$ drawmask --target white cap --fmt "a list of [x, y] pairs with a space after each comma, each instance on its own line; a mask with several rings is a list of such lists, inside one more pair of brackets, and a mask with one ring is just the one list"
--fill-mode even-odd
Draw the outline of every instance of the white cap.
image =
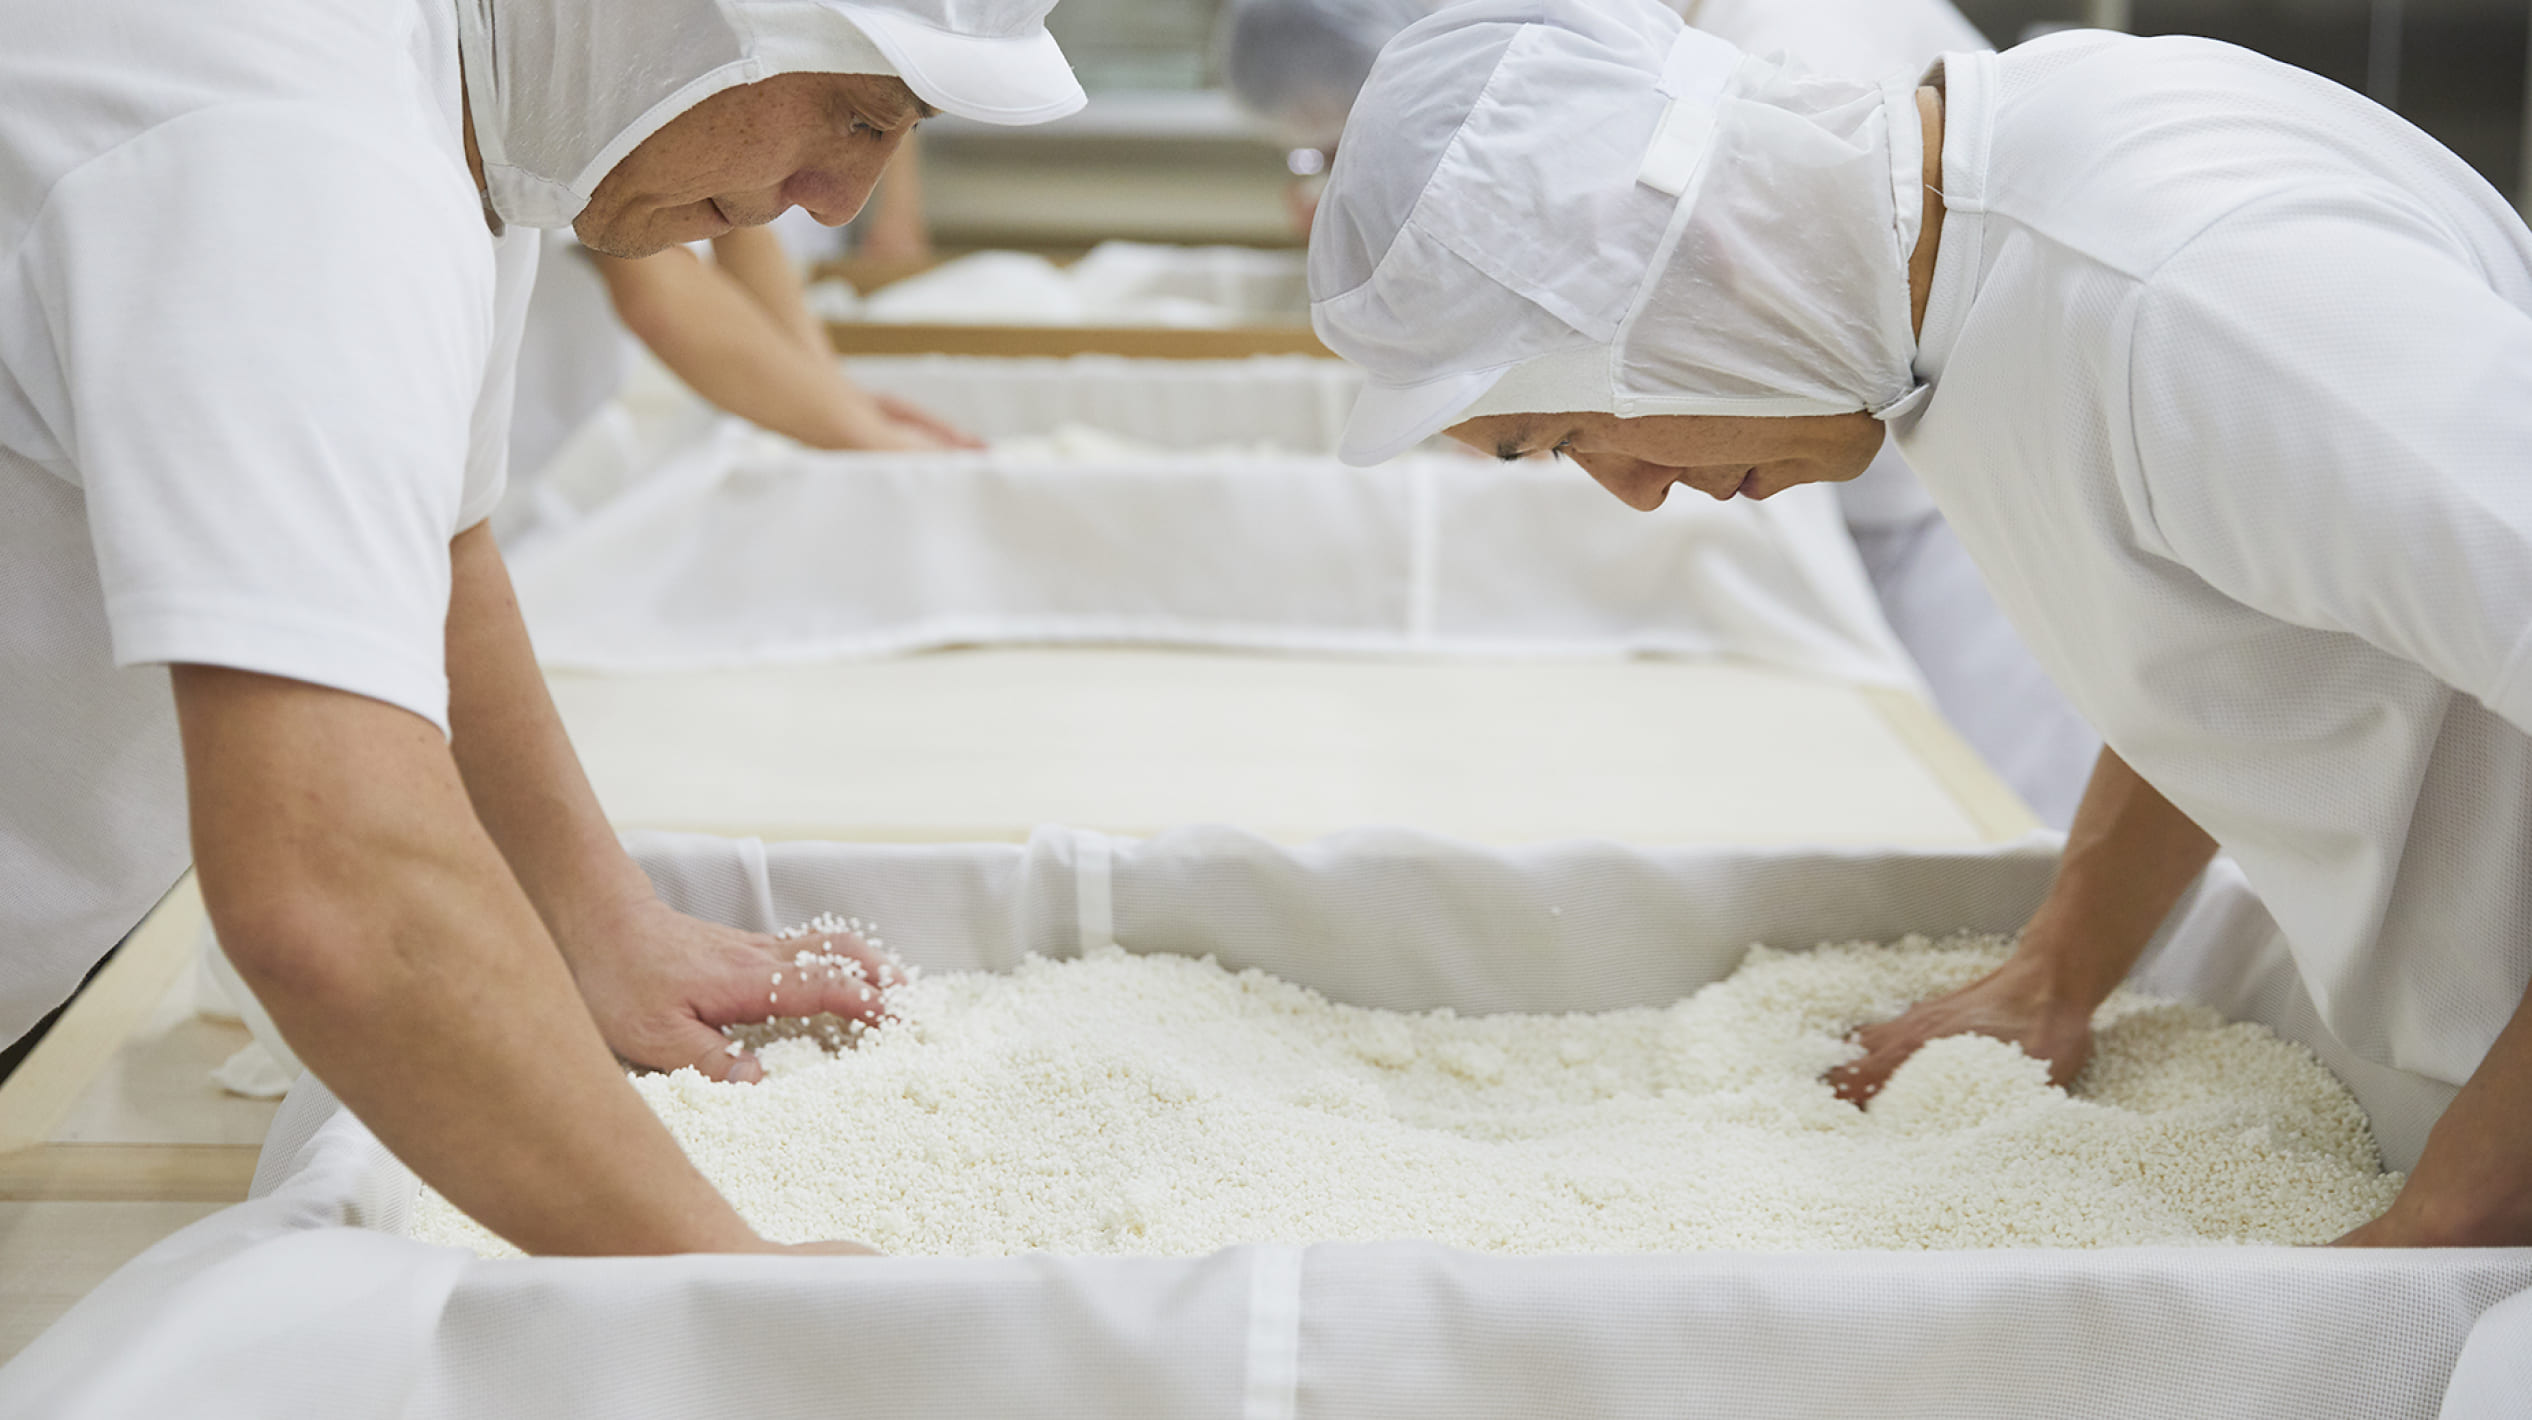
[[504, 221], [532, 227], [566, 227], [578, 216], [598, 183], [642, 141], [713, 93], [787, 73], [878, 74], [900, 76], [921, 100], [942, 111], [1001, 125], [1043, 122], [1081, 109], [1087, 99], [1043, 21], [1056, 0], [456, 0], [465, 87], [491, 205]]
[[1338, 450], [1357, 465], [1393, 456], [1471, 414], [1511, 411], [1790, 415], [1884, 409], [1914, 386], [1904, 256], [1914, 241], [1916, 173], [1919, 140], [1910, 82], [1856, 85], [1746, 57], [1650, 0], [1463, 0], [1402, 32], [1376, 63], [1354, 108], [1314, 225], [1309, 267], [1314, 327], [1329, 347], [1370, 373]]
[[826, 0], [829, 5], [863, 31], [917, 96], [940, 111], [983, 122], [1006, 125], [1036, 124], [1069, 115], [1085, 106], [1086, 96], [1044, 21], [1057, 0]]

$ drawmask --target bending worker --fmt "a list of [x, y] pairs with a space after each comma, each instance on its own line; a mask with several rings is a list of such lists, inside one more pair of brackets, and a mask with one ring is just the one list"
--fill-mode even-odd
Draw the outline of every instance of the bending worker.
[[2214, 852], [2231, 854], [2276, 918], [2327, 1027], [2361, 1056], [2460, 1086], [2393, 1207], [2351, 1243], [2532, 1244], [2532, 288], [2532, 232], [2471, 169], [2395, 116], [2324, 80], [2213, 41], [2070, 33], [1868, 87], [1747, 58], [1646, 0], [1468, 0], [1403, 33], [1376, 65], [1348, 128], [1311, 246], [1316, 328], [1370, 374], [1342, 450], [1369, 462], [1440, 431], [1505, 456], [1554, 451], [1642, 510], [1673, 491], [1752, 497], [1861, 472], [1891, 430], [2049, 672], [2106, 739], [2051, 890], [2004, 967], [1861, 1035], [1862, 1057], [1832, 1073], [1841, 1094], [1862, 1101], [1925, 1039], [1973, 1031], [2018, 1044], [2071, 1082], [2089, 1054], [2089, 1019]]
[[[2101, 741], [2054, 686], [1982, 584], [1974, 564], [1898, 451], [1890, 447], [1861, 476], [1835, 489], [1842, 515], [1886, 619], [1916, 664], [1941, 712], [2043, 819], [2059, 828], [2068, 824]], [[1304, 150], [1335, 151], [1346, 116], [1380, 48], [1401, 31], [1438, 7], [1438, 0], [1230, 0], [1220, 28], [1220, 65], [1233, 94], [1284, 141]], [[1866, 82], [1899, 70], [1919, 71], [1945, 51], [1984, 49], [1984, 40], [1948, 0], [1675, 0], [1689, 23], [1754, 54], [1786, 54], [1810, 70]]]
[[509, 455], [511, 508], [495, 524], [510, 541], [525, 494], [533, 498], [548, 463], [583, 424], [619, 393], [629, 373], [635, 339], [694, 392], [717, 408], [815, 449], [924, 450], [979, 447], [981, 443], [905, 400], [861, 388], [843, 371], [822, 321], [809, 310], [800, 273], [772, 226], [736, 228], [696, 248], [677, 245], [641, 258], [595, 254], [562, 230], [547, 233], [520, 346]]
[[609, 831], [544, 690], [484, 516], [500, 495], [513, 359], [541, 227], [571, 226], [591, 249], [632, 258], [804, 208], [832, 225], [850, 218], [905, 133], [932, 108], [1013, 124], [1060, 116], [1084, 100], [1041, 20], [1052, 0], [656, 0], [634, 9], [597, 0], [0, 1], [0, 272], [0, 887], [0, 1040], [24, 1034], [183, 874], [190, 853], [218, 937], [299, 1056], [402, 1159], [469, 1213], [532, 1253], [764, 1249], [628, 1086], [617, 1060], [751, 1079], [716, 1026], [817, 1011], [869, 1015], [860, 983], [791, 964], [798, 947], [668, 911]]

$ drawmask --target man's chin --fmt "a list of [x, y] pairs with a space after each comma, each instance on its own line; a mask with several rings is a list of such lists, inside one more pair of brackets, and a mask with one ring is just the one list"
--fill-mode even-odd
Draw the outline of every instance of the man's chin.
[[616, 258], [635, 259], [652, 255], [672, 244], [665, 240], [647, 242], [631, 238], [607, 225], [590, 223], [585, 217], [574, 222], [572, 228], [575, 237], [581, 246], [597, 254]]
[[593, 220], [586, 212], [571, 225], [575, 237], [582, 246], [599, 255], [625, 259], [641, 259], [688, 241], [705, 240], [729, 229], [718, 218], [693, 224], [698, 229], [690, 233], [678, 231], [680, 224], [671, 214], [653, 211], [646, 220], [633, 220], [623, 213]]

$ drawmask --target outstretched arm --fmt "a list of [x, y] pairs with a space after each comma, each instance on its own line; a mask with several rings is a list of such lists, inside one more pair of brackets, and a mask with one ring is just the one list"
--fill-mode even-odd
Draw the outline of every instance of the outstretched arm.
[[750, 1056], [731, 1053], [719, 1026], [825, 1012], [868, 1021], [880, 1015], [876, 993], [863, 981], [793, 964], [802, 948], [857, 958], [872, 982], [880, 975], [881, 960], [851, 935], [788, 942], [688, 917], [663, 905], [608, 824], [544, 685], [497, 545], [483, 524], [454, 539], [447, 649], [453, 758], [474, 812], [568, 964], [607, 1045], [638, 1065], [659, 1069], [692, 1066], [713, 1079], [753, 1080], [762, 1072]]
[[874, 260], [911, 263], [926, 260], [932, 253], [922, 193], [920, 133], [909, 134], [874, 193], [868, 218], [863, 224], [857, 255]]
[[1896, 1019], [1857, 1032], [1865, 1055], [1828, 1073], [1840, 1097], [1860, 1104], [1869, 1100], [1904, 1061], [1929, 1040], [1959, 1034], [1983, 1034], [2007, 1041], [2049, 1063], [2054, 1083], [2071, 1083], [2090, 1054], [2092, 1012], [2126, 976], [2166, 916], [2214, 854], [2215, 842], [2109, 749], [2104, 748], [2073, 822], [2057, 877], [2006, 963], [1968, 988], [1923, 1002]]
[[[679, 246], [641, 259], [620, 259], [594, 255], [620, 318], [670, 369], [706, 400], [734, 414], [813, 447], [831, 449], [936, 449], [972, 443], [906, 419], [887, 402], [856, 386], [838, 366], [819, 331], [815, 349], [808, 343], [805, 306], [779, 314], [735, 275]], [[756, 255], [743, 258], [753, 271]]]
[[766, 1248], [702, 1177], [630, 1087], [600, 1038], [533, 908], [474, 816], [456, 768], [435, 727], [411, 712], [343, 691], [206, 665], [174, 668], [199, 882], [221, 943], [298, 1054], [395, 1153], [459, 1206], [528, 1252], [585, 1254]]
[[2528, 991], [2474, 1073], [2437, 1122], [2406, 1185], [2386, 1214], [2338, 1240], [2342, 1246], [2532, 1246], [2532, 989]]
[[[786, 249], [770, 227], [739, 227], [712, 241], [713, 264], [737, 284], [804, 350], [821, 360], [831, 360], [835, 353], [823, 326], [808, 308], [804, 284]], [[904, 160], [903, 151], [891, 167], [891, 176]]]

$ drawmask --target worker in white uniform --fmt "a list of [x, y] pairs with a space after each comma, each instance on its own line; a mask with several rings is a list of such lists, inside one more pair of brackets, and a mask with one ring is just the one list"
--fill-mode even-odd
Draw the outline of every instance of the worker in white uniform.
[[[1084, 101], [1032, 0], [85, 0], [0, 0], [0, 531], [0, 1040], [26, 1032], [192, 863], [219, 939], [301, 1058], [402, 1159], [471, 1214], [531, 1252], [767, 1249], [692, 1166], [627, 1083], [619, 1060], [746, 1080], [760, 1072], [716, 1027], [783, 1014], [871, 1012], [863, 983], [794, 962], [800, 946], [670, 912], [609, 831], [544, 690], [484, 516], [501, 494], [511, 366], [541, 227], [571, 226], [591, 249], [633, 257], [805, 208], [829, 224], [849, 219], [906, 131], [933, 108], [1011, 124], [1059, 117]], [[855, 938], [810, 944], [868, 958]]]
[[2329, 1029], [2361, 1056], [2460, 1087], [2394, 1205], [2351, 1243], [2532, 1244], [2532, 273], [2532, 232], [2483, 179], [2401, 119], [2320, 78], [2211, 41], [2074, 32], [1871, 86], [1799, 73], [1737, 52], [1646, 0], [1469, 0], [1401, 34], [1376, 65], [1349, 125], [1311, 245], [1314, 320], [1324, 340], [1370, 373], [1342, 451], [1372, 461], [1441, 430], [1507, 457], [1553, 450], [1643, 510], [1673, 491], [1763, 498], [1797, 483], [1853, 477], [1893, 432], [2029, 644], [2106, 741], [2052, 888], [2003, 968], [1871, 1029], [1832, 1083], [1861, 1102], [1927, 1038], [1973, 1031], [2017, 1043], [2070, 1083], [2090, 1052], [2089, 1019], [2214, 853], [2229, 853], [2267, 904]]
[[979, 441], [909, 401], [861, 387], [842, 369], [823, 323], [809, 309], [799, 271], [773, 225], [737, 228], [706, 243], [674, 246], [642, 258], [610, 257], [590, 251], [563, 229], [547, 232], [521, 341], [508, 458], [510, 491], [496, 526], [506, 542], [515, 527], [533, 524], [534, 494], [548, 464], [582, 426], [619, 394], [631, 372], [636, 342], [710, 405], [815, 449], [928, 450], [981, 447]]
[[[1974, 564], [1896, 447], [1885, 447], [1861, 476], [1838, 486], [1839, 507], [1886, 619], [1917, 665], [1941, 713], [2044, 821], [2062, 829], [2070, 820], [2102, 742], [2046, 675], [1981, 582]], [[1219, 61], [1227, 85], [1243, 106], [1304, 155], [1335, 151], [1345, 118], [1378, 52], [1396, 34], [1437, 8], [1436, 0], [1230, 0], [1218, 32]], [[1782, 54], [1817, 72], [1867, 83], [1901, 70], [1918, 72], [1943, 52], [1984, 49], [1984, 40], [1948, 0], [1675, 0], [1688, 23], [1755, 55]]]

